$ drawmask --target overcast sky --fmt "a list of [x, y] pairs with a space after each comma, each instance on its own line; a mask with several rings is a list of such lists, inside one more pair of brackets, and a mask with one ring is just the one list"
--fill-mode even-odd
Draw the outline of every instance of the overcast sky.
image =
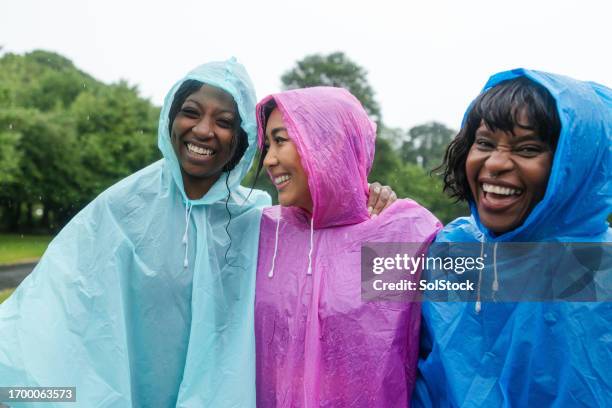
[[165, 2], [117, 0], [87, 1], [0, 0], [0, 45], [7, 51], [21, 53], [35, 49], [55, 51], [69, 58], [81, 69], [106, 82], [125, 79], [139, 87], [141, 94], [159, 105], [170, 86], [196, 65], [234, 55], [246, 66], [255, 84], [258, 98], [279, 90], [281, 74], [292, 67], [297, 60], [309, 54], [342, 51], [367, 70], [387, 125], [406, 128], [428, 121], [437, 120], [457, 129], [466, 107], [491, 74], [501, 70], [524, 67], [559, 73], [612, 86], [611, 28], [612, 2], [608, 0], [557, 1], [431, 0], [368, 0], [179, 1]]

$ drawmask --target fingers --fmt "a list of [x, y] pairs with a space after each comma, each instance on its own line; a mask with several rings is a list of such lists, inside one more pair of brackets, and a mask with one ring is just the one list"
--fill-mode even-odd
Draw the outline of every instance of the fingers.
[[389, 186], [385, 186], [381, 188], [380, 193], [376, 202], [373, 207], [371, 217], [374, 218], [385, 208], [393, 192]]
[[369, 194], [367, 206], [369, 215], [371, 216], [374, 208], [378, 200], [382, 187], [380, 183], [376, 182], [375, 182], [369, 185]]
[[392, 189], [390, 193], [389, 199], [382, 210], [383, 211], [387, 209], [389, 207], [397, 200], [397, 196], [395, 192]]

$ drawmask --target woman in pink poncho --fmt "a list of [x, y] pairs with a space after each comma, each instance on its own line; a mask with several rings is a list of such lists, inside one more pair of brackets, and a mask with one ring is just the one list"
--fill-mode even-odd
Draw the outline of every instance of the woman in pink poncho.
[[366, 179], [373, 162], [376, 127], [355, 97], [342, 88], [317, 87], [283, 92], [266, 98], [257, 105], [258, 136], [264, 167], [279, 191], [280, 206], [265, 209], [261, 222], [255, 308], [257, 400], [260, 407], [407, 407], [415, 378], [420, 318], [420, 303], [403, 303], [363, 302], [361, 298], [360, 245], [367, 242], [430, 242], [442, 225], [431, 213], [412, 200], [399, 200], [377, 217], [370, 218], [366, 206], [368, 187]]

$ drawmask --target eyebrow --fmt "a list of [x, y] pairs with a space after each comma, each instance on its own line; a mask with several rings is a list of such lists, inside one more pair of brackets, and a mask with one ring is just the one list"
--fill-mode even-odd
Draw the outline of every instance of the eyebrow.
[[[198, 105], [198, 107], [202, 108], [202, 105], [197, 101], [189, 97], [184, 101], [187, 102], [191, 102], [197, 105]], [[221, 109], [217, 112], [220, 113], [228, 113], [234, 115], [236, 114], [234, 110], [222, 109]]]
[[282, 131], [286, 131], [288, 130], [284, 127], [275, 127], [277, 128], [273, 128], [269, 134], [270, 136], [274, 136], [278, 133]]
[[540, 137], [535, 134], [528, 134], [530, 135], [520, 136], [515, 136], [515, 139], [517, 143], [519, 143], [527, 141], [535, 141], [545, 143]]
[[[519, 136], [513, 135], [512, 141], [515, 143], [519, 143], [529, 141], [536, 141], [544, 143], [547, 143], [540, 137], [535, 133], [531, 133], [523, 136]], [[492, 135], [493, 133], [488, 130], [477, 130], [474, 136], [489, 137], [489, 139]]]

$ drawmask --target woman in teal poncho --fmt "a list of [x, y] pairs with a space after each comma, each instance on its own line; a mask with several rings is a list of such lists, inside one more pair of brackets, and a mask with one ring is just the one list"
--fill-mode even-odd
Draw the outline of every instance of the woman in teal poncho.
[[255, 91], [244, 68], [234, 60], [201, 65], [172, 87], [161, 110], [158, 139], [164, 158], [107, 189], [75, 217], [52, 242], [35, 270], [0, 308], [0, 386], [75, 386], [79, 406], [95, 407], [243, 406], [254, 406], [254, 357], [253, 314], [254, 282], [261, 207], [271, 203], [267, 194], [239, 186], [250, 165], [256, 149]]
[[[495, 250], [487, 263], [495, 271], [493, 280], [479, 282], [496, 290], [503, 287], [505, 270], [539, 273], [527, 260], [498, 268], [495, 251], [498, 243], [525, 242], [611, 242], [612, 234], [607, 221], [612, 209], [612, 92], [606, 87], [557, 75], [525, 70], [514, 70], [494, 75], [467, 111], [461, 131], [449, 147], [445, 160], [445, 185], [456, 197], [469, 201], [472, 215], [452, 221], [437, 235], [436, 242], [462, 242], [491, 243]], [[612, 406], [612, 303], [601, 302], [513, 303], [490, 303], [477, 301], [448, 303], [425, 302], [423, 306], [422, 340], [419, 373], [413, 399], [413, 406], [455, 407], [547, 406]]]

